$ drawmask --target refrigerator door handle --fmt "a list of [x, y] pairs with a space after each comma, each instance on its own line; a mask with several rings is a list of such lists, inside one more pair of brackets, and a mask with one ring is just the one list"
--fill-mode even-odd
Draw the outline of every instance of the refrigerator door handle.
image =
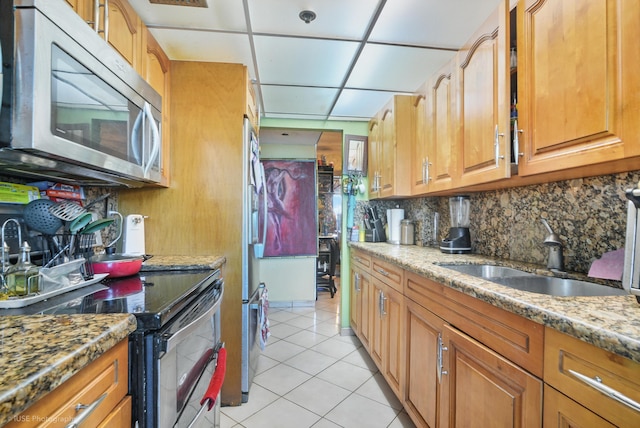
[[262, 176], [262, 180], [263, 184], [262, 188], [263, 202], [263, 221], [262, 228], [263, 230], [262, 239], [260, 243], [254, 245], [254, 253], [256, 258], [264, 258], [264, 249], [266, 242], [267, 231], [268, 221], [268, 197], [267, 193], [265, 173], [264, 166], [261, 162], [260, 167], [260, 172]]

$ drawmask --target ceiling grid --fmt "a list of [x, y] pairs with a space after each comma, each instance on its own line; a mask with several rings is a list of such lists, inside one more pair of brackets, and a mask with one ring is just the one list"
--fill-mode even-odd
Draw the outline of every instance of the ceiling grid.
[[[250, 77], [255, 85], [263, 117], [328, 120], [369, 120], [395, 93], [412, 93], [434, 72], [447, 62], [497, 6], [500, 0], [244, 0], [206, 0], [206, 7], [190, 7], [151, 3], [147, 0], [128, 0], [172, 60], [182, 60], [243, 63], [248, 67]], [[298, 16], [304, 9], [316, 13], [316, 18], [307, 23]]]

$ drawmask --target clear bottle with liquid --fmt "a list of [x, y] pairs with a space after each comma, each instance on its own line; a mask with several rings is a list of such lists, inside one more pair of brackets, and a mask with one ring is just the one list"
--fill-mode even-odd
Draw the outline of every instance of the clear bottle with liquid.
[[5, 274], [5, 280], [9, 295], [18, 296], [23, 296], [35, 293], [39, 291], [39, 268], [31, 262], [30, 257], [31, 248], [26, 240], [20, 248], [20, 258], [18, 263], [9, 267]]

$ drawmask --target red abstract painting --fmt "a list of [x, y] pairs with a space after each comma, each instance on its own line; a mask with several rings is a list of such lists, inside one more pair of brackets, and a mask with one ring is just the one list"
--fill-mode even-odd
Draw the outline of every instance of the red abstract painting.
[[316, 160], [263, 160], [265, 175], [268, 206], [267, 234], [264, 253], [264, 257], [317, 256], [317, 239], [316, 164]]

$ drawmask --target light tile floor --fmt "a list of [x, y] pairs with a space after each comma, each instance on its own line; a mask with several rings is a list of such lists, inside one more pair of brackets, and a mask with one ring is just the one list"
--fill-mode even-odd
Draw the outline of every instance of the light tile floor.
[[221, 428], [337, 428], [414, 428], [413, 424], [360, 342], [355, 336], [340, 336], [340, 286], [333, 300], [328, 292], [320, 292], [315, 307], [270, 308], [269, 313], [271, 337], [260, 359], [259, 367], [249, 394], [249, 402], [239, 406], [222, 408]]

